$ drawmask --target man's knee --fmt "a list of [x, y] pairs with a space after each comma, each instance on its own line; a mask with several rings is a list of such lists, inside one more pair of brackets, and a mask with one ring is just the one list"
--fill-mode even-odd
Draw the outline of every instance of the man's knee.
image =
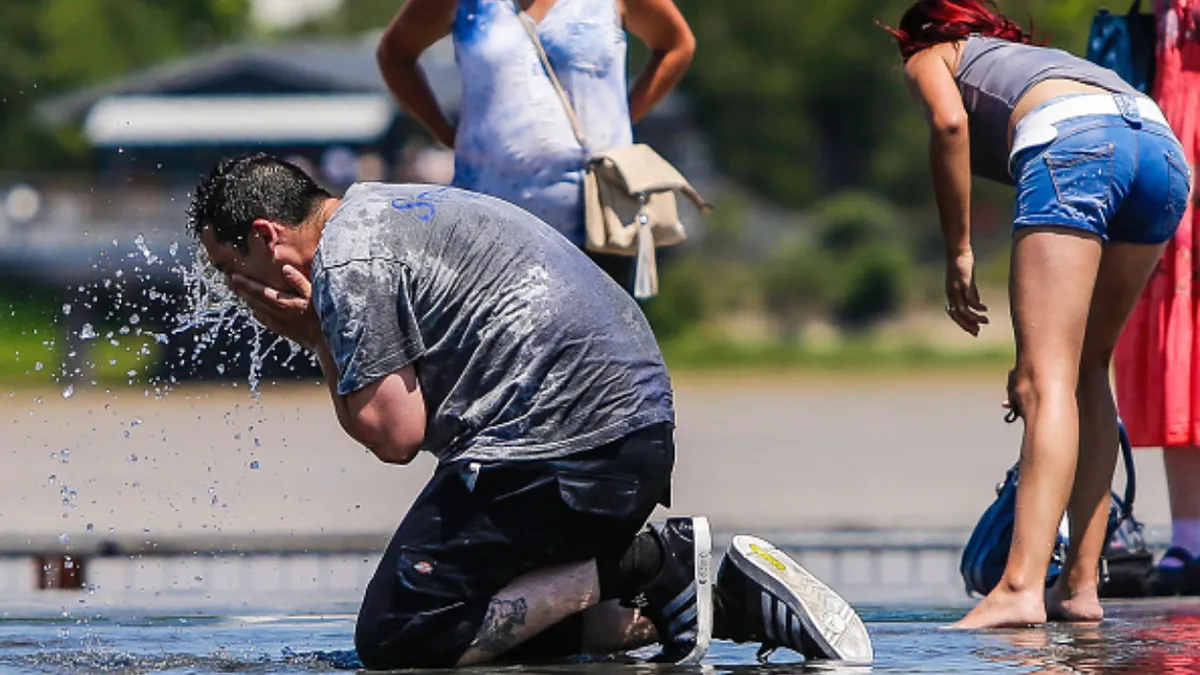
[[475, 607], [470, 603], [459, 601], [442, 607], [413, 612], [399, 606], [382, 612], [360, 611], [355, 632], [355, 648], [365, 668], [375, 670], [390, 670], [406, 668], [453, 668], [465, 652], [478, 631], [484, 609], [484, 602]]

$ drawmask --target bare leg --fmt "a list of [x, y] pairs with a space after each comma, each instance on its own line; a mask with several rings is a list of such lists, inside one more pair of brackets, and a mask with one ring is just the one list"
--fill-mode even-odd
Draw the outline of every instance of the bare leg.
[[1104, 250], [1098, 273], [1081, 357], [1077, 398], [1079, 410], [1079, 456], [1068, 510], [1071, 543], [1062, 575], [1047, 597], [1049, 618], [1073, 621], [1098, 621], [1104, 616], [1098, 597], [1099, 561], [1105, 542], [1110, 505], [1109, 495], [1118, 449], [1117, 414], [1110, 386], [1109, 371], [1112, 354], [1121, 331], [1162, 251], [1162, 246], [1111, 243]]
[[1087, 318], [1103, 247], [1098, 239], [1076, 231], [1032, 228], [1019, 231], [1014, 240], [1010, 289], [1017, 358], [1013, 387], [1025, 425], [1021, 453], [1021, 475], [1017, 493], [1013, 542], [1004, 573], [997, 587], [954, 628], [984, 628], [1036, 624], [1046, 621], [1044, 580], [1057, 530], [1068, 501], [1078, 456], [1079, 422], [1076, 393]]
[[518, 578], [492, 598], [482, 626], [471, 645], [459, 660], [457, 666], [474, 665], [490, 661], [549, 627], [568, 617], [598, 604], [600, 596], [599, 582], [594, 560], [532, 572]]
[[491, 601], [482, 626], [470, 647], [458, 661], [458, 666], [474, 665], [489, 662], [555, 624], [578, 612], [584, 612], [584, 637], [583, 652], [599, 654], [628, 650], [656, 642], [654, 627], [634, 611], [620, 607], [615, 601], [599, 604], [600, 590], [595, 561], [588, 561], [533, 572], [520, 577], [499, 592]]

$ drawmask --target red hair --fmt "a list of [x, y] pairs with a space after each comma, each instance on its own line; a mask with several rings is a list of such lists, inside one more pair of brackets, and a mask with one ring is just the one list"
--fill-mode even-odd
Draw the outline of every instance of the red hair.
[[938, 44], [966, 39], [970, 35], [975, 34], [1027, 44], [1033, 44], [1032, 35], [1024, 30], [1016, 23], [999, 12], [993, 0], [918, 0], [902, 17], [898, 28], [883, 27], [896, 38], [901, 54], [905, 61], [918, 52]]

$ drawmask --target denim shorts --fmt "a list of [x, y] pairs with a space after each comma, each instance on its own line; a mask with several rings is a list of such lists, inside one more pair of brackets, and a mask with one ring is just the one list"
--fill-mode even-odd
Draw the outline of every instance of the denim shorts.
[[1189, 199], [1190, 172], [1182, 146], [1170, 128], [1154, 121], [1113, 114], [1076, 116], [1056, 123], [1057, 137], [1045, 144], [1022, 149], [1011, 158], [1012, 175], [1016, 178], [1017, 194], [1014, 228], [1056, 226], [1073, 228], [1097, 234], [1102, 240], [1143, 244], [1162, 244], [1174, 235]]

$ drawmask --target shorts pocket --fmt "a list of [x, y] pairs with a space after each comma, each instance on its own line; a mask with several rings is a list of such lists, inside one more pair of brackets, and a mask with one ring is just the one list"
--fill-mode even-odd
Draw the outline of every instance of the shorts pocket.
[[613, 518], [627, 518], [632, 515], [638, 504], [639, 480], [633, 476], [623, 476], [563, 471], [556, 474], [560, 497], [565, 504], [574, 511]]
[[1071, 147], [1051, 147], [1044, 157], [1057, 198], [1060, 203], [1076, 210], [1087, 216], [1102, 216], [1109, 201], [1113, 179], [1113, 169], [1115, 146], [1111, 141], [1098, 144], [1075, 148]]

